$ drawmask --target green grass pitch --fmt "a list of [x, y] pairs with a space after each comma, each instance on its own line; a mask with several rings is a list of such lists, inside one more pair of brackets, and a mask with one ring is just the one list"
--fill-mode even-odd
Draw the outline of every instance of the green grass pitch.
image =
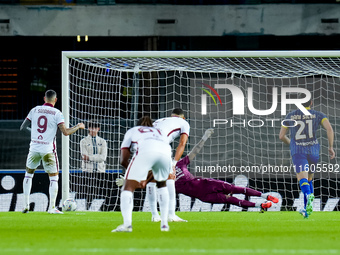
[[133, 233], [111, 233], [111, 230], [122, 223], [122, 217], [120, 212], [67, 212], [63, 215], [51, 215], [41, 212], [32, 212], [25, 214], [18, 212], [0, 213], [0, 254], [4, 255], [21, 254], [19, 255], [32, 254], [37, 255], [42, 254], [57, 255], [68, 254], [222, 254], [340, 254], [340, 212], [314, 212], [309, 219], [304, 219], [296, 212], [268, 212], [264, 213], [248, 212], [178, 212], [178, 216], [188, 219], [188, 223], [170, 223], [170, 232], [161, 232], [159, 223], [151, 222], [151, 213], [133, 212]]

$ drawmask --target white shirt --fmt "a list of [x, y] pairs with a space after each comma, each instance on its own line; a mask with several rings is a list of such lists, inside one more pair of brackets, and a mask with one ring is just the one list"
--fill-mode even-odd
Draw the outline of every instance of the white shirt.
[[121, 149], [129, 149], [133, 153], [138, 153], [138, 151], [143, 150], [147, 151], [149, 150], [153, 150], [152, 144], [154, 140], [155, 141], [164, 143], [164, 147], [169, 147], [166, 137], [162, 135], [160, 131], [153, 127], [137, 126], [128, 130], [125, 135], [123, 141], [121, 145]]
[[45, 104], [41, 106], [37, 106], [31, 110], [26, 118], [31, 121], [31, 134], [30, 151], [46, 153], [56, 152], [56, 147], [55, 140], [56, 134], [58, 127], [58, 125], [64, 123], [64, 118], [62, 113], [58, 109], [54, 108], [52, 104], [45, 103]]
[[153, 126], [160, 130], [162, 134], [166, 136], [169, 143], [173, 142], [176, 138], [183, 134], [185, 134], [189, 137], [190, 127], [189, 123], [185, 120], [179, 117], [166, 117], [168, 118], [164, 118], [156, 120], [153, 124]]

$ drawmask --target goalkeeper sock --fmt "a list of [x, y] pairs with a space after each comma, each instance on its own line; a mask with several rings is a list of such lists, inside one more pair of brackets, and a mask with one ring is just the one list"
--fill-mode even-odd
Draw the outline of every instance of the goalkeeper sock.
[[59, 177], [58, 175], [56, 176], [49, 176], [50, 181], [49, 190], [49, 199], [50, 197], [49, 207], [50, 209], [55, 208], [55, 205], [58, 192], [58, 183]]
[[310, 187], [310, 186], [307, 179], [306, 178], [302, 178], [299, 182], [302, 193], [303, 191], [304, 197], [304, 207], [306, 207], [307, 201], [307, 195], [311, 194]]
[[124, 226], [127, 227], [132, 225], [132, 220], [133, 202], [133, 194], [131, 191], [123, 190], [121, 193], [120, 205], [120, 209], [123, 217], [124, 222]]
[[166, 181], [166, 184], [168, 188], [169, 196], [169, 218], [175, 217], [176, 203], [176, 196], [175, 185], [175, 181], [171, 179], [170, 179]]
[[34, 174], [31, 174], [26, 172], [25, 175], [25, 177], [23, 181], [23, 190], [24, 196], [25, 208], [28, 207], [29, 207], [30, 201], [29, 203], [30, 192], [31, 194], [32, 181]]
[[[224, 186], [226, 188], [224, 188], [228, 193], [235, 194], [244, 194], [248, 196], [256, 196], [260, 197], [262, 193], [253, 189], [248, 188], [246, 187], [236, 186], [232, 184], [229, 184], [225, 183]], [[229, 187], [231, 188], [228, 188]]]
[[146, 185], [146, 196], [149, 202], [151, 212], [153, 217], [158, 217], [159, 215], [157, 209], [157, 194], [156, 183], [152, 182], [151, 182]]
[[[256, 203], [245, 200], [242, 200], [232, 196], [228, 198], [227, 197], [226, 203], [238, 206], [245, 208], [252, 207], [256, 207]], [[258, 207], [262, 204], [260, 203], [259, 202]]]
[[168, 226], [169, 206], [169, 195], [168, 188], [166, 187], [161, 187], [163, 188], [158, 188], [158, 198], [160, 207], [161, 217], [161, 226], [165, 226], [164, 225]]
[[313, 180], [309, 181], [308, 182], [310, 186], [310, 192], [313, 193], [314, 193]]

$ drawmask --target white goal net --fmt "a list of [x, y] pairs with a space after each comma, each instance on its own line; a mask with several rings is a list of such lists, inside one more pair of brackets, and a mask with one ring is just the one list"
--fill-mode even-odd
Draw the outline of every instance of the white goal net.
[[[304, 52], [63, 52], [63, 111], [67, 124], [71, 125], [96, 119], [101, 125], [98, 135], [107, 141], [107, 155], [105, 163], [106, 168], [105, 172], [83, 172], [82, 167], [82, 159], [80, 151], [80, 140], [88, 135], [88, 130], [63, 138], [62, 172], [63, 178], [63, 200], [69, 197], [76, 198], [79, 210], [119, 210], [119, 190], [114, 181], [117, 176], [125, 172], [119, 163], [120, 145], [127, 130], [135, 125], [137, 120], [144, 115], [149, 115], [153, 120], [169, 116], [173, 108], [182, 108], [191, 127], [190, 135], [184, 156], [200, 139], [207, 128], [213, 127], [215, 131], [200, 153], [189, 166], [189, 170], [195, 175], [225, 180], [240, 186], [245, 185], [263, 192], [270, 192], [280, 198], [280, 203], [270, 210], [296, 210], [302, 207], [303, 201], [292, 165], [289, 148], [279, 140], [281, 121], [285, 119], [285, 115], [297, 107], [292, 103], [283, 104], [284, 98], [292, 100], [300, 96], [294, 88], [301, 88], [311, 92], [313, 100], [313, 108], [326, 114], [335, 132], [334, 148], [336, 155], [340, 154], [338, 141], [340, 109], [340, 52]], [[319, 140], [321, 146], [320, 167], [315, 173], [314, 188], [315, 197], [314, 210], [319, 211], [339, 210], [339, 166], [336, 160], [330, 162], [328, 154], [328, 142], [325, 130], [320, 127]], [[235, 206], [206, 204], [179, 194], [177, 206], [181, 211], [227, 210], [236, 211], [242, 209]], [[135, 210], [147, 211], [148, 204], [145, 200], [145, 191], [140, 190], [135, 193]], [[254, 197], [245, 198], [255, 202]]]

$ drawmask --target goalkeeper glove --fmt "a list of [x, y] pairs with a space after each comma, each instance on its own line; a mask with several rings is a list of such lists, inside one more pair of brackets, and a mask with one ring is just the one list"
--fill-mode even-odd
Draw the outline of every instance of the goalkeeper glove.
[[202, 139], [205, 141], [214, 133], [214, 129], [212, 128], [210, 128], [206, 130], [204, 135], [203, 135]]
[[117, 186], [119, 187], [124, 185], [124, 183], [125, 179], [123, 175], [119, 175], [119, 177], [117, 177], [115, 181]]

